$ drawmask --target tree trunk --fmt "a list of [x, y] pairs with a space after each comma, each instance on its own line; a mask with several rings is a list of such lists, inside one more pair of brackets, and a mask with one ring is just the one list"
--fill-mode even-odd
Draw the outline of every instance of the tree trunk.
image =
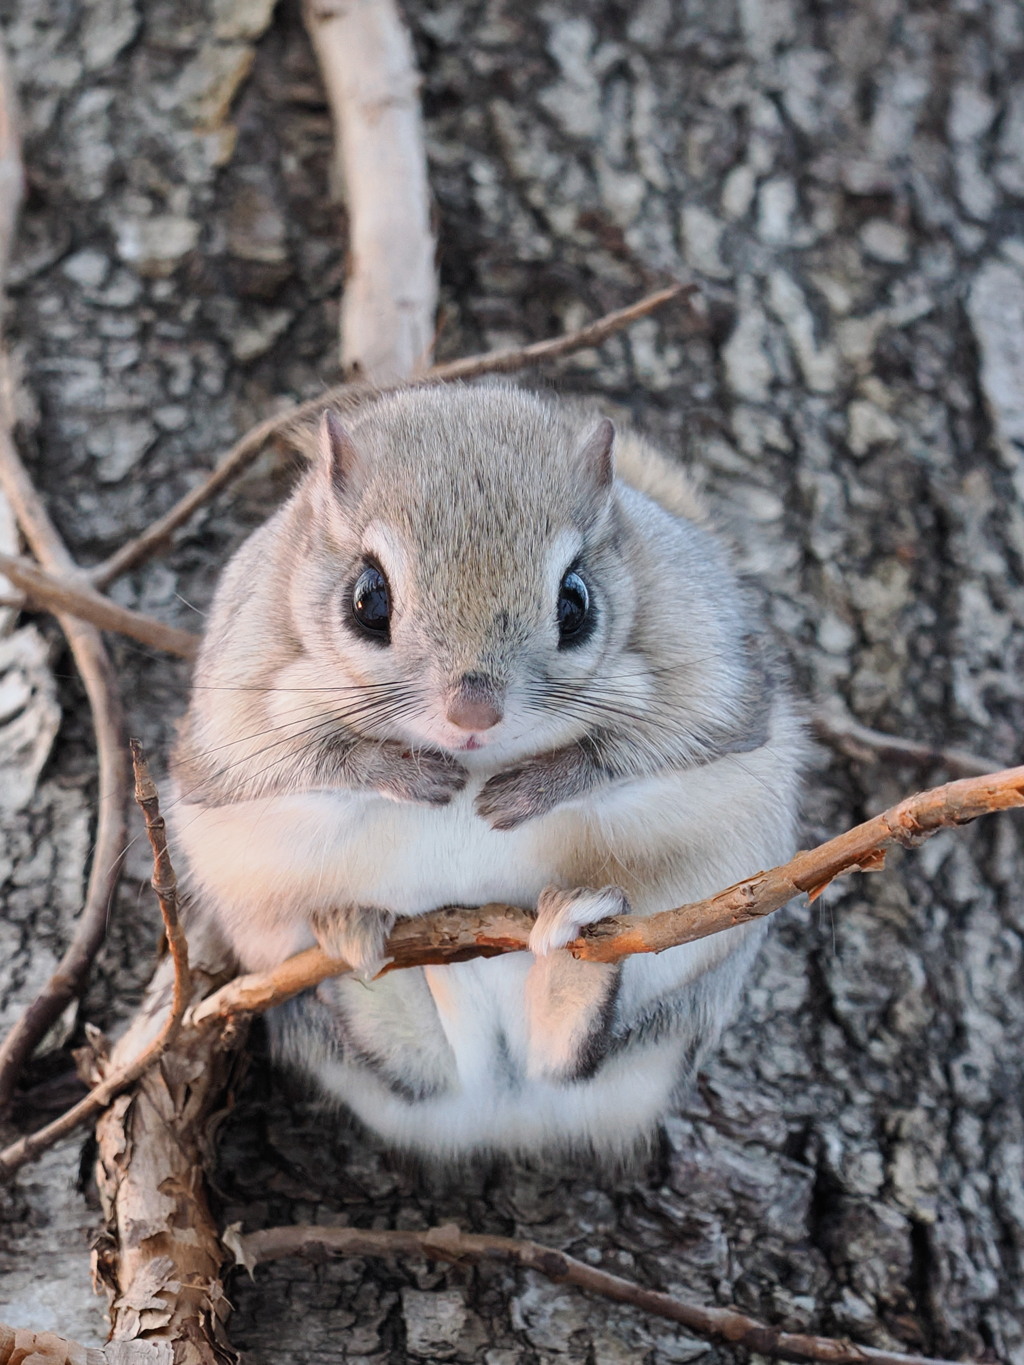
[[[672, 309], [557, 367], [558, 390], [598, 396], [691, 464], [767, 599], [804, 693], [896, 735], [1020, 762], [1024, 711], [1024, 12], [1014, 0], [861, 0], [854, 5], [797, 0], [510, 4], [407, 0], [419, 64], [439, 230], [442, 313], [438, 358], [545, 336], [631, 299], [676, 272], [694, 272], [707, 302], [707, 326]], [[257, 1033], [248, 1082], [221, 1128], [214, 1216], [252, 1228], [291, 1222], [419, 1229], [453, 1222], [468, 1232], [526, 1236], [651, 1286], [740, 1309], [775, 1324], [905, 1350], [1024, 1363], [1022, 851], [1020, 818], [1009, 813], [895, 858], [884, 875], [844, 880], [813, 905], [784, 911], [722, 1051], [651, 1152], [627, 1171], [497, 1165], [444, 1173], [402, 1163], [264, 1062]], [[299, 13], [266, 0], [201, 0], [193, 7], [111, 0], [72, 12], [56, 0], [2, 1], [12, 65], [20, 82], [30, 192], [14, 254], [9, 329], [22, 366], [20, 441], [67, 542], [85, 564], [102, 558], [180, 496], [248, 423], [335, 380], [342, 245], [328, 192], [331, 122]], [[736, 1359], [657, 1321], [512, 1269], [356, 1260], [273, 1263], [229, 1282], [232, 1341], [265, 1365], [403, 1360], [657, 1362]], [[53, 664], [64, 724], [37, 788], [9, 796], [0, 855], [0, 1009], [6, 1019], [56, 962], [82, 896], [95, 787], [88, 714], [64, 658]], [[88, 1233], [99, 1215], [75, 1185], [81, 1141], [70, 1141], [1, 1194], [0, 1318], [98, 1346], [106, 1327], [88, 1281]], [[286, 486], [269, 458], [179, 536], [172, 551], [117, 583], [117, 602], [198, 630], [217, 567]], [[112, 1033], [131, 1011], [152, 968], [158, 918], [144, 841], [134, 847], [82, 1016]], [[844, 829], [947, 773], [888, 758], [873, 764], [819, 749], [809, 778], [805, 846]], [[111, 641], [138, 733], [158, 768], [186, 696], [187, 666], [129, 642]], [[38, 1058], [17, 1121], [26, 1124], [59, 1100], [61, 1062]]]

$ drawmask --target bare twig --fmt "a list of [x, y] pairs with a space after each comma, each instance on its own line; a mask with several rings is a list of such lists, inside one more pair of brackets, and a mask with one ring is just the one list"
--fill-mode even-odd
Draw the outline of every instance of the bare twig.
[[250, 1270], [257, 1263], [294, 1256], [412, 1257], [456, 1263], [488, 1263], [509, 1264], [538, 1272], [557, 1283], [570, 1284], [614, 1301], [632, 1305], [679, 1324], [708, 1340], [782, 1359], [801, 1362], [826, 1362], [830, 1365], [954, 1365], [950, 1361], [861, 1346], [845, 1340], [783, 1330], [750, 1317], [734, 1308], [708, 1307], [683, 1301], [669, 1294], [644, 1287], [532, 1241], [462, 1232], [453, 1224], [420, 1231], [382, 1231], [347, 1228], [304, 1226], [270, 1228], [244, 1235], [229, 1230], [224, 1239], [238, 1262]]
[[187, 940], [180, 921], [177, 880], [168, 850], [165, 821], [160, 811], [158, 792], [149, 772], [141, 742], [131, 738], [130, 745], [134, 782], [134, 797], [142, 812], [153, 857], [153, 873], [151, 884], [157, 896], [168, 946], [174, 965], [174, 980], [172, 1006], [169, 1024], [174, 1021], [172, 1031], [168, 1034], [167, 1043], [173, 1038], [173, 1031], [184, 1014], [191, 992], [191, 981]]
[[[105, 932], [107, 914], [117, 883], [126, 831], [127, 782], [125, 738], [121, 702], [108, 655], [97, 629], [64, 612], [57, 614], [87, 692], [95, 728], [99, 769], [99, 794], [96, 837], [86, 899], [71, 942], [46, 987], [27, 1008], [0, 1047], [0, 1110], [9, 1102], [21, 1067], [41, 1038], [80, 991]], [[34, 554], [46, 570], [66, 578], [74, 577], [76, 568], [21, 460], [13, 441], [14, 416], [11, 383], [5, 355], [0, 354], [0, 485]], [[0, 166], [20, 161], [16, 134], [17, 120], [13, 87], [5, 61], [0, 58]], [[0, 195], [0, 243], [6, 251], [14, 229], [17, 194], [9, 204]], [[0, 296], [7, 279], [0, 277]], [[0, 253], [0, 266], [7, 262]]]
[[[258, 424], [236, 442], [212, 472], [161, 517], [88, 573], [92, 585], [103, 589], [117, 577], [157, 554], [169, 541], [174, 532], [254, 462], [268, 442], [300, 427], [329, 407], [348, 412], [375, 394], [392, 391], [355, 384], [345, 384], [328, 389], [317, 398], [289, 406]], [[595, 345], [675, 298], [693, 296], [694, 286], [676, 285], [656, 292], [623, 309], [617, 310], [578, 330], [545, 341], [435, 365], [423, 378], [424, 382], [446, 382], [494, 373], [509, 373]]]
[[[915, 846], [943, 828], [966, 823], [982, 815], [1024, 806], [1024, 766], [979, 778], [970, 778], [918, 793], [870, 820], [773, 869], [759, 873], [705, 900], [649, 916], [615, 916], [588, 927], [567, 948], [577, 959], [613, 962], [635, 953], [659, 952], [770, 914], [803, 892], [815, 899], [833, 879], [851, 872], [880, 870], [887, 848], [893, 845]], [[386, 970], [459, 961], [526, 949], [534, 917], [518, 907], [494, 904], [474, 909], [447, 909], [397, 923], [384, 951], [393, 960]], [[239, 1011], [261, 1011], [348, 969], [318, 949], [309, 949], [269, 972], [239, 977], [199, 1005], [192, 1017], [193, 1024], [204, 1025]]]
[[190, 659], [198, 652], [199, 636], [170, 626], [139, 612], [120, 606], [79, 580], [74, 580], [47, 573], [28, 559], [0, 553], [0, 573], [23, 591], [34, 604], [55, 612], [64, 612], [104, 630], [115, 632], [179, 657]]
[[303, 15], [320, 68], [335, 129], [335, 188], [343, 187], [348, 213], [348, 274], [343, 291], [341, 314], [341, 361], [345, 372], [357, 372], [375, 384], [407, 380], [429, 363], [437, 309], [436, 246], [431, 226], [426, 157], [418, 92], [420, 83], [410, 39], [394, 0], [306, 0]]
[[886, 734], [863, 725], [850, 717], [839, 718], [820, 709], [812, 716], [812, 725], [818, 737], [848, 757], [860, 762], [877, 762], [879, 758], [889, 758], [929, 767], [940, 767], [960, 776], [985, 775], [998, 769], [998, 762], [962, 749], [936, 747], [920, 742]]
[[135, 780], [135, 797], [143, 813], [154, 860], [152, 884], [157, 895], [173, 966], [173, 983], [169, 1013], [158, 1035], [143, 1052], [124, 1066], [111, 1072], [78, 1103], [60, 1117], [36, 1132], [23, 1137], [0, 1152], [0, 1179], [7, 1177], [104, 1109], [114, 1097], [137, 1081], [170, 1046], [177, 1034], [190, 1001], [191, 985], [187, 943], [179, 919], [176, 880], [167, 847], [164, 821], [160, 813], [157, 792], [147, 769], [139, 741], [131, 740], [131, 749]]
[[698, 291], [696, 284], [679, 282], [652, 293], [633, 304], [605, 315], [584, 327], [560, 337], [435, 365], [426, 375], [427, 380], [448, 382], [473, 378], [487, 374], [513, 372], [563, 356], [577, 350], [598, 345], [615, 333], [673, 300], [688, 300], [693, 307]]
[[266, 445], [292, 426], [317, 415], [328, 400], [344, 411], [373, 391], [354, 385], [345, 385], [329, 391], [332, 396], [290, 405], [281, 412], [265, 419], [253, 427], [236, 442], [212, 471], [166, 513], [104, 561], [89, 571], [90, 582], [97, 588], [104, 588], [124, 573], [150, 558], [166, 546], [175, 530], [187, 522], [196, 512], [245, 471], [258, 457]]

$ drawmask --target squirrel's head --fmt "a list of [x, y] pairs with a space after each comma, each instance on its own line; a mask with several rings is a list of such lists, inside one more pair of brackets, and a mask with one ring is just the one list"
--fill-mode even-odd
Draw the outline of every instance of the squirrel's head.
[[631, 580], [618, 543], [621, 532], [613, 490], [613, 425], [511, 389], [445, 387], [408, 390], [374, 401], [349, 421], [327, 412], [321, 422], [315, 466], [308, 477], [309, 551], [293, 578], [293, 621], [300, 622], [303, 645], [331, 680], [342, 674], [359, 689], [349, 723], [364, 734], [468, 753], [482, 749], [500, 760], [566, 743], [593, 727], [595, 717], [574, 701], [592, 678], [623, 652], [629, 636]]

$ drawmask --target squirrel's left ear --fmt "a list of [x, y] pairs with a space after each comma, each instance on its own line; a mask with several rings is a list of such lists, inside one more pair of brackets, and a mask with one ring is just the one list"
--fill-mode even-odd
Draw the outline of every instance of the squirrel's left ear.
[[583, 466], [591, 475], [599, 488], [606, 489], [611, 485], [614, 477], [614, 467], [613, 450], [615, 431], [613, 423], [608, 418], [603, 418], [581, 448], [580, 457]]
[[358, 457], [357, 449], [348, 431], [336, 413], [329, 409], [322, 414], [318, 437], [318, 452], [321, 464], [330, 474], [333, 483], [339, 491], [343, 489]]

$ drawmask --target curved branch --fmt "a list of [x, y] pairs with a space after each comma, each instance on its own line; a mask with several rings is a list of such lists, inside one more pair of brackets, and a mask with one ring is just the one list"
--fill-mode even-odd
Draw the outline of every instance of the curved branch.
[[999, 765], [992, 760], [962, 749], [938, 747], [871, 729], [850, 717], [840, 719], [830, 712], [818, 710], [812, 715], [812, 726], [817, 736], [843, 754], [857, 761], [875, 762], [883, 757], [923, 766], [941, 767], [961, 776], [985, 775], [995, 770]]
[[301, 1226], [271, 1228], [244, 1235], [229, 1231], [224, 1240], [238, 1262], [250, 1270], [257, 1263], [294, 1256], [314, 1256], [393, 1257], [399, 1255], [453, 1263], [500, 1263], [536, 1271], [555, 1282], [569, 1284], [617, 1302], [628, 1304], [677, 1323], [710, 1341], [796, 1362], [826, 1362], [830, 1365], [955, 1365], [950, 1361], [863, 1346], [844, 1340], [783, 1330], [752, 1318], [732, 1307], [710, 1307], [686, 1302], [664, 1292], [652, 1290], [532, 1241], [461, 1232], [454, 1224], [418, 1231], [389, 1231]]
[[[660, 952], [769, 915], [803, 892], [815, 899], [833, 879], [851, 872], [881, 870], [888, 846], [914, 847], [941, 829], [970, 822], [979, 816], [1024, 806], [1024, 766], [978, 778], [966, 779], [916, 794], [861, 825], [769, 871], [761, 872], [709, 898], [650, 916], [615, 916], [588, 927], [566, 949], [579, 959], [612, 963], [637, 953]], [[534, 915], [518, 907], [493, 903], [476, 909], [448, 908], [398, 922], [387, 943], [388, 972], [414, 966], [447, 964], [527, 949]], [[182, 1045], [189, 1045], [239, 1016], [260, 1012], [349, 969], [348, 963], [330, 958], [319, 949], [308, 949], [268, 972], [241, 976], [231, 980], [195, 1005], [181, 1026]], [[39, 1141], [31, 1153], [36, 1156], [45, 1147], [39, 1134], [0, 1153], [0, 1176], [29, 1158], [20, 1156], [22, 1143]], [[134, 1064], [130, 1049], [122, 1039], [121, 1052]]]
[[[108, 910], [116, 888], [125, 841], [128, 789], [123, 711], [114, 673], [101, 636], [95, 628], [64, 612], [57, 614], [85, 686], [92, 714], [98, 752], [99, 792], [96, 838], [85, 901], [69, 946], [45, 988], [27, 1008], [0, 1047], [0, 1110], [9, 1102], [21, 1067], [44, 1034], [81, 990], [94, 957], [104, 937]], [[78, 571], [20, 458], [13, 441], [14, 416], [10, 377], [5, 355], [0, 355], [0, 486], [11, 505], [24, 536], [44, 569], [72, 579]], [[18, 154], [14, 92], [4, 59], [0, 57], [0, 165], [6, 165]], [[15, 201], [0, 207], [6, 225], [0, 236], [4, 249], [14, 226]], [[0, 294], [7, 281], [0, 276]]]

